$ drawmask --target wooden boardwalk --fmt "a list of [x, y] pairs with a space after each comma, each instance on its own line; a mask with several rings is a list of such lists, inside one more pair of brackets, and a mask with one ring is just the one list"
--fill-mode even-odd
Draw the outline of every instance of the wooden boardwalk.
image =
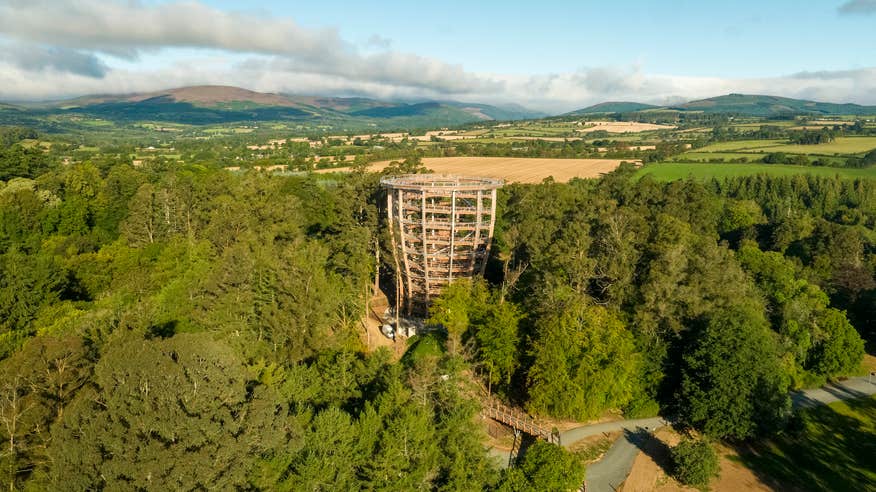
[[534, 420], [524, 413], [513, 409], [496, 401], [491, 398], [485, 398], [482, 414], [483, 417], [492, 419], [509, 426], [516, 430], [545, 440], [550, 443], [560, 445], [560, 433], [554, 429], [547, 429], [536, 424]]

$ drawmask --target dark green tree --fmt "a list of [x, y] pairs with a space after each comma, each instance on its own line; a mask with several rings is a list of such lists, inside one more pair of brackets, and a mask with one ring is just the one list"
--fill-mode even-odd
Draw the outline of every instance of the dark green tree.
[[544, 312], [535, 322], [536, 338], [532, 343], [532, 365], [528, 371], [529, 399], [528, 406], [532, 412], [582, 420], [597, 416], [605, 410], [622, 406], [630, 401], [639, 384], [636, 378], [640, 361], [636, 351], [633, 337], [616, 315], [604, 307], [590, 305], [587, 300], [570, 290], [562, 288], [549, 294], [552, 298], [543, 306]]
[[676, 397], [676, 408], [682, 423], [694, 427], [712, 437], [719, 438], [746, 439], [775, 430], [788, 416], [790, 409], [788, 393], [789, 379], [779, 361], [775, 337], [768, 327], [760, 311], [753, 306], [739, 306], [710, 314], [700, 329], [691, 334], [691, 341], [683, 356], [681, 382]]
[[266, 397], [263, 388], [251, 386], [245, 369], [232, 351], [207, 333], [181, 334], [165, 339], [144, 339], [134, 334], [122, 334], [110, 343], [95, 369], [94, 388], [81, 391], [65, 411], [62, 421], [54, 427], [49, 452], [52, 462], [49, 488], [97, 489], [174, 489], [241, 488], [246, 486], [248, 473], [259, 453], [278, 444], [273, 421], [274, 407], [255, 403]]
[[537, 441], [528, 448], [516, 466], [506, 470], [498, 486], [498, 490], [504, 492], [515, 492], [542, 491], [547, 492], [580, 490], [584, 483], [585, 475], [585, 468], [576, 456], [559, 446], [542, 441]]

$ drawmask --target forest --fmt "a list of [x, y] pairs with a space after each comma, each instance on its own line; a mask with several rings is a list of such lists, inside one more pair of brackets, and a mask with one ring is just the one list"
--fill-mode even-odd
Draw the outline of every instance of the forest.
[[[235, 173], [197, 163], [136, 167], [113, 157], [97, 157], [66, 166], [15, 143], [26, 135], [0, 142], [0, 480], [12, 490], [150, 490], [154, 489], [325, 490], [552, 490], [577, 488], [584, 469], [559, 447], [536, 443], [515, 467], [500, 472], [485, 454], [477, 393], [483, 383], [504, 400], [537, 415], [583, 421], [617, 410], [629, 417], [664, 415], [717, 440], [744, 441], [771, 435], [786, 426], [791, 411], [788, 392], [858, 372], [866, 347], [876, 344], [876, 186], [873, 181], [838, 178], [749, 176], [722, 180], [657, 182], [625, 165], [602, 179], [506, 186], [501, 192], [496, 238], [485, 281], [455, 283], [432, 305], [428, 322], [447, 331], [438, 352], [411, 351], [397, 362], [387, 350], [364, 351], [361, 322], [376, 274], [392, 274], [378, 174], [282, 175]], [[423, 170], [414, 157], [385, 173]]]

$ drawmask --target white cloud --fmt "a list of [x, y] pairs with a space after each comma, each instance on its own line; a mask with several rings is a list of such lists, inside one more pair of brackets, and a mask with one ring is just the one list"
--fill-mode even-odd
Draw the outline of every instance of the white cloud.
[[143, 51], [167, 48], [201, 48], [275, 56], [279, 61], [272, 66], [286, 70], [343, 77], [358, 81], [366, 81], [416, 87], [426, 87], [445, 93], [484, 89], [497, 90], [496, 83], [465, 71], [462, 67], [412, 54], [393, 52], [364, 55], [348, 42], [344, 41], [335, 29], [305, 29], [291, 20], [224, 12], [193, 1], [174, 2], [150, 5], [139, 2], [88, 0], [64, 3], [48, 0], [7, 0], [0, 8], [0, 34], [26, 42], [97, 52], [134, 61]]
[[[224, 12], [195, 1], [154, 2], [82, 0], [62, 3], [46, 0], [0, 0], [0, 100], [61, 98], [96, 93], [129, 93], [198, 84], [230, 84], [259, 91], [322, 95], [355, 95], [399, 99], [452, 99], [469, 102], [516, 103], [551, 112], [561, 112], [608, 100], [629, 100], [662, 104], [735, 92], [779, 95], [830, 101], [876, 104], [876, 68], [838, 71], [806, 72], [768, 78], [728, 78], [679, 76], [650, 73], [641, 65], [585, 68], [573, 72], [540, 74], [530, 76], [478, 73], [439, 60], [389, 49], [390, 40], [376, 35], [358, 47], [344, 40], [335, 29], [305, 29], [290, 19]], [[150, 68], [140, 57], [157, 53], [177, 62]], [[873, 3], [860, 1], [846, 3], [858, 5]]]

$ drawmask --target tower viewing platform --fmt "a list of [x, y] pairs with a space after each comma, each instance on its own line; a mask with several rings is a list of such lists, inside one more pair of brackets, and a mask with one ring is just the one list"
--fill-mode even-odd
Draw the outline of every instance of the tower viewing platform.
[[431, 299], [440, 294], [443, 288], [455, 279], [483, 275], [494, 233], [497, 189], [503, 185], [502, 180], [490, 178], [432, 174], [413, 174], [383, 178], [380, 183], [387, 189], [387, 210], [400, 293], [403, 293], [405, 309], [409, 314], [426, 312]]

